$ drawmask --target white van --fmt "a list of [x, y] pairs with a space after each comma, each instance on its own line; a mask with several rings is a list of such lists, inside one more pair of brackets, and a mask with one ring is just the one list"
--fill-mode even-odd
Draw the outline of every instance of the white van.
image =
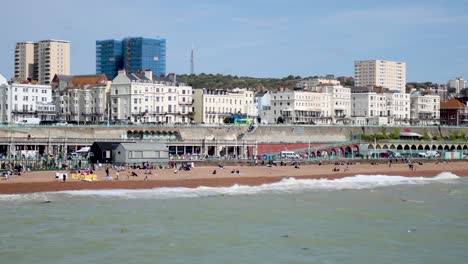
[[280, 156], [281, 154], [281, 158], [292, 159], [299, 159], [300, 157], [299, 155], [292, 151], [281, 151]]
[[40, 118], [24, 118], [20, 120], [16, 123], [19, 125], [39, 125], [41, 120]]

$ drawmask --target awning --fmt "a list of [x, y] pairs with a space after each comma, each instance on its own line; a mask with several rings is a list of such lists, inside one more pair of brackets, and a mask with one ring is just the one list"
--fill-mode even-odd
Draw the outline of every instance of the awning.
[[84, 147], [75, 152], [78, 153], [85, 153], [89, 152], [90, 148], [91, 147]]
[[423, 136], [419, 134], [414, 132], [400, 132], [399, 136], [400, 134], [400, 136], [413, 137], [421, 137]]

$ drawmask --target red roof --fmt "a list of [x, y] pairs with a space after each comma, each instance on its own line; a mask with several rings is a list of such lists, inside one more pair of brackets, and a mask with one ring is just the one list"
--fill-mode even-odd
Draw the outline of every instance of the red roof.
[[440, 103], [440, 109], [448, 109], [463, 108], [467, 108], [467, 106], [460, 101], [454, 98], [453, 98], [445, 102]]

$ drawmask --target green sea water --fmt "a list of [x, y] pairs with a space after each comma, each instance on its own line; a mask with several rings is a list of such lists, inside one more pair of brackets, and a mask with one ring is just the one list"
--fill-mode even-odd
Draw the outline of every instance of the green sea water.
[[182, 188], [129, 191], [125, 190], [48, 193], [26, 195], [0, 196], [0, 263], [71, 263], [258, 263], [468, 263], [468, 178], [448, 177], [433, 181], [400, 179], [398, 182], [377, 176], [368, 181], [351, 176], [348, 181], [304, 180], [286, 180], [278, 184], [255, 187], [235, 186], [228, 188], [208, 188], [186, 189]]

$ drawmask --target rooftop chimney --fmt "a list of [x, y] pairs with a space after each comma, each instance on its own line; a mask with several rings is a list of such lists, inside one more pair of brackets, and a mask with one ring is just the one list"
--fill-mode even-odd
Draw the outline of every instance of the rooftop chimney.
[[153, 74], [151, 69], [146, 69], [144, 73], [145, 77], [149, 79], [149, 80], [153, 80]]
[[168, 79], [172, 81], [174, 83], [176, 83], [176, 74], [174, 73], [169, 73], [168, 75]]
[[122, 75], [121, 74], [125, 75], [126, 73], [125, 69], [119, 69], [118, 71], [118, 75]]

